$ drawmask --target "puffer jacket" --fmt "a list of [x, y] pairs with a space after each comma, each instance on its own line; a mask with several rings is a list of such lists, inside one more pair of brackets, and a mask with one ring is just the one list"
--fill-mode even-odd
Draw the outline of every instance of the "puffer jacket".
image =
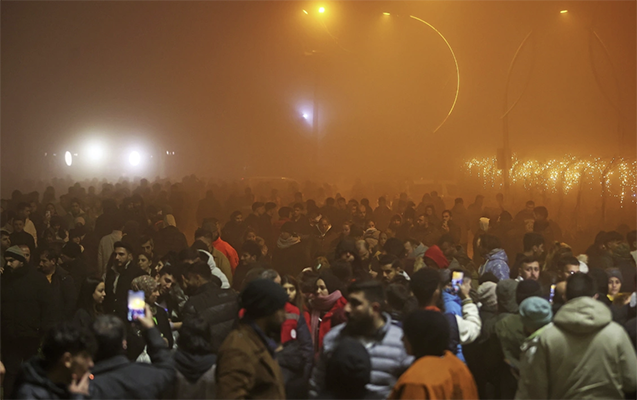
[[605, 305], [591, 297], [578, 297], [568, 302], [560, 308], [553, 321], [554, 325], [546, 327], [539, 336], [531, 355], [527, 349], [525, 356], [527, 363], [521, 371], [516, 398], [543, 399], [551, 398], [570, 399], [623, 399], [625, 393], [634, 393], [637, 386], [637, 357], [627, 334], [620, 325], [612, 321], [611, 313]]
[[86, 398], [82, 395], [69, 393], [66, 387], [60, 386], [55, 384], [46, 376], [46, 372], [41, 365], [43, 361], [40, 357], [35, 357], [24, 363], [15, 383], [15, 390], [11, 398], [20, 399], [81, 399]]
[[486, 262], [480, 267], [479, 271], [479, 275], [481, 276], [486, 273], [489, 272], [493, 273], [499, 280], [505, 280], [510, 278], [509, 274], [510, 272], [508, 264], [508, 258], [505, 251], [502, 249], [493, 249], [490, 253], [486, 255]]
[[[383, 313], [385, 323], [373, 339], [365, 344], [370, 356], [372, 369], [370, 382], [367, 386], [369, 398], [386, 399], [390, 393], [398, 378], [411, 365], [414, 360], [412, 356], [407, 355], [402, 342], [403, 330], [393, 324], [389, 314]], [[346, 325], [345, 323], [335, 327], [325, 336], [323, 345], [318, 362], [313, 371], [310, 383], [310, 398], [316, 398], [325, 391], [325, 378], [327, 361], [345, 333], [343, 331]]]
[[220, 279], [222, 285], [221, 286], [222, 289], [230, 289], [230, 284], [228, 279], [221, 269], [217, 267], [216, 262], [212, 254], [204, 250], [198, 250], [199, 253], [205, 254], [208, 258], [207, 263], [210, 268], [212, 275]]

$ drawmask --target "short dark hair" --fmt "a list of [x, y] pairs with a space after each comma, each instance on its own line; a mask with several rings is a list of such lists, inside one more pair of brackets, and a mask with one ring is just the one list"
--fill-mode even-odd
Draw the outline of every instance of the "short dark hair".
[[419, 306], [423, 307], [429, 304], [436, 290], [440, 287], [441, 279], [439, 271], [432, 268], [427, 267], [421, 269], [414, 273], [410, 282], [410, 287], [414, 295], [418, 301]]
[[620, 233], [616, 231], [611, 231], [606, 233], [605, 244], [613, 241], [617, 241], [621, 242], [624, 240], [624, 236]]
[[379, 265], [382, 266], [387, 265], [391, 265], [392, 269], [402, 268], [402, 263], [396, 256], [389, 254], [385, 254], [380, 257], [379, 261]]
[[96, 353], [95, 360], [96, 362], [114, 357], [114, 356], [124, 354], [125, 351], [122, 343], [126, 336], [126, 331], [125, 326], [122, 320], [114, 315], [101, 315], [96, 318], [92, 325], [92, 329], [98, 344], [98, 349]]
[[454, 202], [454, 204], [463, 204], [464, 202], [462, 198], [456, 198]]
[[276, 270], [272, 269], [264, 269], [259, 275], [260, 280], [261, 279], [266, 279], [274, 281], [277, 277], [280, 277], [280, 275]]
[[448, 210], [444, 210], [443, 209], [442, 214], [447, 213], [451, 216], [449, 217], [453, 217], [453, 215], [451, 211], [452, 210], [450, 210], [446, 209]]
[[388, 238], [383, 248], [387, 253], [395, 256], [402, 259], [406, 254], [406, 250], [403, 241], [399, 239], [394, 237], [395, 238]]
[[270, 210], [276, 209], [277, 208], [277, 204], [273, 202], [268, 202], [266, 203], [265, 204], [265, 208], [266, 212]]
[[523, 247], [525, 252], [531, 251], [534, 246], [538, 246], [543, 245], [545, 241], [543, 236], [539, 233], [535, 232], [528, 232], [524, 234], [523, 241]]
[[578, 259], [572, 255], [568, 254], [561, 257], [557, 260], [557, 264], [558, 268], [560, 271], [564, 271], [567, 265], [575, 265], [579, 266], [580, 264]]
[[183, 273], [184, 276], [193, 275], [197, 275], [203, 278], [204, 280], [209, 281], [212, 279], [212, 273], [209, 265], [200, 261], [198, 261], [189, 265], [185, 265]]
[[153, 245], [154, 247], [154, 241], [150, 236], [144, 235], [140, 237], [140, 242], [142, 245], [148, 242], [150, 242], [152, 247]]
[[501, 248], [501, 244], [500, 239], [496, 236], [490, 234], [486, 234], [481, 236], [480, 237], [480, 247], [485, 250], [489, 252], [497, 248]]
[[256, 211], [258, 208], [266, 206], [261, 202], [254, 202], [252, 205], [252, 211]]
[[384, 306], [386, 299], [385, 291], [381, 282], [373, 280], [368, 280], [366, 281], [356, 281], [351, 284], [348, 289], [348, 293], [350, 294], [358, 292], [363, 292], [367, 300], [371, 303], [377, 302], [382, 306]]
[[72, 355], [76, 355], [82, 352], [86, 352], [92, 356], [97, 351], [97, 344], [95, 338], [89, 330], [78, 325], [68, 322], [62, 322], [49, 330], [44, 338], [42, 345], [42, 355], [45, 357], [43, 361], [45, 370], [51, 368], [57, 363], [64, 353], [68, 352]]
[[578, 272], [568, 277], [566, 285], [566, 296], [567, 300], [571, 300], [580, 297], [593, 297], [597, 292], [597, 285], [594, 279], [589, 275], [584, 273]]
[[259, 260], [262, 254], [261, 248], [260, 247], [256, 242], [251, 240], [247, 240], [242, 244], [240, 253], [247, 253], [251, 255], [249, 256], [256, 256], [256, 259]]
[[450, 330], [448, 321], [442, 313], [434, 311], [424, 310], [415, 310], [406, 317], [403, 323], [403, 331], [410, 343], [415, 357], [418, 358], [425, 356], [442, 356], [449, 347]]
[[113, 249], [120, 248], [124, 248], [128, 253], [132, 254], [134, 253], [133, 249], [130, 244], [127, 243], [122, 241], [119, 241], [114, 243]]
[[40, 250], [40, 258], [45, 258], [53, 261], [57, 264], [58, 259], [60, 255], [60, 252], [54, 247], [46, 247]]
[[549, 214], [547, 208], [543, 206], [539, 206], [534, 208], [533, 212], [541, 216], [545, 219], [547, 219]]
[[25, 202], [20, 202], [17, 206], [17, 211], [22, 211], [28, 207], [30, 207], [30, 204]]
[[198, 228], [195, 232], [194, 238], [196, 239], [200, 237], [204, 237], [209, 239], [212, 240], [213, 236], [212, 232], [209, 230], [202, 228]]
[[520, 268], [524, 265], [522, 264], [530, 264], [536, 262], [540, 263], [540, 260], [535, 256], [524, 256], [519, 260], [519, 264]]
[[212, 340], [212, 336], [209, 322], [199, 317], [194, 317], [184, 320], [177, 339], [177, 343], [178, 347], [189, 354], [204, 355], [213, 353]]
[[299, 209], [304, 210], [304, 205], [302, 203], [298, 203], [298, 202], [294, 204], [292, 208], [295, 209]]
[[176, 266], [168, 264], [169, 265], [164, 265], [161, 269], [156, 275], [160, 277], [164, 275], [171, 275], [176, 278], [178, 277], [179, 273], [179, 272], [176, 267]]
[[191, 247], [190, 248], [186, 248], [181, 250], [178, 255], [178, 259], [180, 262], [184, 262], [186, 260], [194, 260], [200, 258], [200, 254], [198, 250], [198, 249]]
[[292, 210], [290, 207], [284, 206], [279, 209], [278, 212], [279, 217], [284, 218], [289, 218], [291, 214]]

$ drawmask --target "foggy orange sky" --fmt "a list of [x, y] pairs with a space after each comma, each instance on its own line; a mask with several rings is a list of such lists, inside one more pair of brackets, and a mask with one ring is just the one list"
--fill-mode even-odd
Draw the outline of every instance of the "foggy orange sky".
[[[158, 155], [168, 150], [178, 153], [165, 173], [179, 177], [188, 173], [217, 178], [264, 175], [342, 177], [451, 176], [467, 157], [494, 155], [502, 143], [502, 114], [507, 73], [514, 53], [526, 35], [534, 31], [511, 73], [510, 102], [518, 97], [529, 80], [518, 104], [509, 116], [511, 148], [522, 157], [559, 157], [566, 153], [607, 157], [617, 154], [636, 157], [636, 2], [471, 1], [431, 2], [2, 2], [2, 181], [9, 185], [23, 178], [49, 178], [52, 174], [71, 170], [49, 168], [43, 153], [72, 151], [92, 135], [109, 141], [113, 152], [125, 152], [132, 142]], [[456, 88], [454, 62], [448, 49], [436, 32], [407, 16], [414, 15], [432, 24], [447, 38], [456, 55], [460, 71], [459, 97], [454, 111], [437, 133], [433, 133], [451, 106]], [[319, 105], [319, 139], [313, 136], [311, 117], [315, 86]], [[623, 141], [618, 141], [618, 114], [601, 91], [620, 107]], [[609, 58], [591, 34], [591, 26], [607, 47]], [[591, 58], [598, 73], [599, 85], [594, 78]], [[320, 5], [327, 9], [323, 15], [315, 12]], [[613, 73], [621, 85], [618, 94]], [[318, 145], [319, 162], [313, 160]]]

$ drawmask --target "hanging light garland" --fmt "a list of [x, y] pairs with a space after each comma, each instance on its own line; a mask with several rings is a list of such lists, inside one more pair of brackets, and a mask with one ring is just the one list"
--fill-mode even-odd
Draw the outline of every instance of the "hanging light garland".
[[[633, 204], [637, 202], [637, 160], [630, 160], [623, 158], [604, 159], [592, 157], [587, 159], [568, 155], [561, 159], [554, 159], [543, 161], [531, 159], [521, 160], [513, 154], [509, 173], [511, 185], [521, 185], [526, 190], [537, 189], [554, 193], [562, 191], [565, 195], [577, 188], [587, 186], [591, 190], [598, 186], [610, 196], [619, 198], [622, 207], [627, 196]], [[503, 171], [499, 169], [496, 156], [487, 158], [473, 158], [465, 162], [466, 171], [469, 175], [482, 179], [483, 187], [501, 189], [503, 185]]]

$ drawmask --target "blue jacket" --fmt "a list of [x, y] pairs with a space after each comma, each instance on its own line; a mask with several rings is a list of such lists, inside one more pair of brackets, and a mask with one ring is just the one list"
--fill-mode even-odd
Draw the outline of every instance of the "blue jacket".
[[[444, 304], [445, 310], [445, 314], [449, 314], [463, 318], [462, 305], [461, 299], [457, 295], [451, 294], [446, 288], [442, 293]], [[462, 350], [462, 346], [458, 339], [455, 349], [450, 349], [460, 360], [466, 363]], [[456, 330], [458, 329], [456, 322]]]
[[507, 255], [503, 249], [493, 249], [486, 257], [486, 262], [480, 267], [479, 271], [479, 275], [481, 276], [486, 273], [489, 272], [493, 273], [499, 280], [503, 280], [510, 279], [510, 274]]

